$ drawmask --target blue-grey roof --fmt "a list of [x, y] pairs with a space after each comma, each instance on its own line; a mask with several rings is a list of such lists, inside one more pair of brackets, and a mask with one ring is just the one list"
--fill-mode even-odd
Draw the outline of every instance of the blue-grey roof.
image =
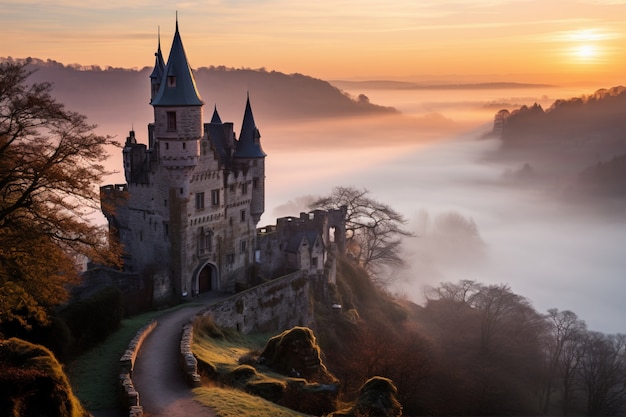
[[[197, 89], [194, 76], [188, 62], [182, 42], [178, 28], [178, 22], [176, 22], [176, 29], [170, 52], [161, 83], [159, 91], [151, 104], [154, 106], [200, 106], [204, 104]], [[175, 86], [168, 85], [168, 77], [175, 77]]]
[[315, 243], [319, 236], [319, 233], [314, 231], [298, 231], [293, 233], [289, 239], [285, 248], [285, 251], [292, 253], [297, 253], [302, 245], [303, 241], [307, 242], [309, 247], [313, 247]]
[[222, 124], [222, 122], [217, 110], [216, 106], [215, 106], [211, 121], [210, 123], [215, 123]]
[[248, 95], [241, 131], [233, 157], [236, 158], [264, 158], [266, 155], [261, 148], [260, 139], [260, 133], [255, 124], [254, 118], [252, 113], [249, 96]]
[[155, 52], [155, 65], [150, 77], [153, 81], [157, 79], [159, 83], [163, 79], [163, 75], [165, 71], [165, 65], [161, 50], [160, 40], [160, 36], [159, 34], [158, 47], [157, 52]]

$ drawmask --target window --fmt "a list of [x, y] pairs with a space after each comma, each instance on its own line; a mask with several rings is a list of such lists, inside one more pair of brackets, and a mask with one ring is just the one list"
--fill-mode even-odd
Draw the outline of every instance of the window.
[[205, 206], [205, 197], [203, 192], [199, 193], [196, 193], [196, 209], [199, 210], [203, 210]]
[[169, 148], [169, 144], [167, 141], [165, 144], [165, 149], [168, 150]]
[[168, 203], [167, 205], [167, 199], [164, 199], [164, 207], [167, 207]]
[[164, 233], [165, 237], [168, 237], [169, 235], [169, 224], [168, 222], [164, 222]]
[[167, 130], [169, 131], [176, 130], [177, 124], [176, 116], [176, 112], [174, 111], [168, 111], [167, 114]]
[[242, 254], [245, 254], [247, 249], [247, 242], [246, 240], [242, 240], [240, 244], [240, 250]]
[[234, 264], [235, 259], [235, 255], [233, 253], [229, 253], [227, 256], [227, 263], [230, 265]]
[[215, 189], [211, 191], [211, 204], [214, 206], [216, 206], [220, 204], [220, 196], [219, 189]]
[[200, 254], [206, 253], [212, 251], [212, 237], [213, 233], [210, 231], [205, 231], [204, 228], [200, 228], [198, 236], [198, 250]]
[[240, 213], [240, 218], [241, 222], [245, 222], [246, 218], [246, 212], [245, 210], [241, 210]]
[[248, 191], [248, 186], [247, 182], [243, 182], [241, 185], [241, 189], [242, 195], [246, 195]]
[[186, 148], [186, 142], [183, 142], [182, 145], [183, 150], [187, 149]]
[[256, 190], [257, 189], [259, 188], [259, 179], [258, 177], [254, 177], [252, 181], [252, 188]]
[[167, 83], [168, 87], [176, 87], [176, 77], [174, 76], [168, 76], [167, 79]]

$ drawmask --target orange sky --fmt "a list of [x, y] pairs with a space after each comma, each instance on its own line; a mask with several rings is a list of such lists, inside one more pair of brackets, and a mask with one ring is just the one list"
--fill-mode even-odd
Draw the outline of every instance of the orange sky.
[[561, 83], [581, 81], [610, 85], [626, 83], [626, 0], [518, 0], [409, 0], [405, 1], [373, 0], [187, 0], [170, 2], [147, 0], [0, 0], [0, 57], [54, 59], [65, 64], [112, 66], [133, 68], [152, 65], [158, 26], [161, 26], [164, 54], [168, 52], [177, 10], [184, 44], [193, 67], [219, 65], [268, 69], [289, 73], [297, 72], [325, 79], [358, 79], [387, 78], [421, 80], [432, 79], [470, 81], [504, 80]]

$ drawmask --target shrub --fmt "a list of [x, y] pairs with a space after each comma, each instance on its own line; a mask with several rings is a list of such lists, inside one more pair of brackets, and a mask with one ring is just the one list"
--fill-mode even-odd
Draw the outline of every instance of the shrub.
[[84, 409], [74, 395], [61, 365], [48, 348], [15, 338], [0, 342], [0, 400], [0, 415], [11, 417], [49, 416], [68, 417], [85, 417], [89, 415]]
[[88, 298], [71, 304], [59, 313], [59, 317], [64, 320], [71, 332], [74, 339], [74, 343], [72, 349], [72, 354], [78, 354], [87, 350], [93, 347], [102, 341], [109, 335], [119, 328], [123, 315], [123, 307], [122, 294], [119, 289], [112, 287], [107, 287]]

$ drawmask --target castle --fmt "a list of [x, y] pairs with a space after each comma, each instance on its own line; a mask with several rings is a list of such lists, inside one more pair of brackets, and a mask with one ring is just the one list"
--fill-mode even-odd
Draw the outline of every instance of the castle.
[[[332, 278], [326, 265], [334, 236], [328, 234], [332, 228], [340, 243], [345, 240], [345, 225], [338, 214], [322, 212], [304, 216], [297, 222], [294, 218], [278, 219], [279, 227], [266, 227], [257, 243], [257, 225], [265, 208], [265, 156], [248, 95], [239, 136], [235, 136], [233, 123], [222, 122], [215, 105], [210, 123], [203, 122], [203, 102], [198, 91], [182, 42], [177, 23], [167, 63], [163, 59], [159, 40], [154, 67], [150, 77], [154, 122], [148, 124], [148, 145], [139, 143], [131, 130], [123, 148], [123, 159], [126, 184], [106, 185], [100, 188], [102, 210], [109, 223], [110, 232], [124, 245], [123, 272], [150, 281], [151, 298], [157, 301], [171, 296], [186, 297], [209, 291], [234, 291], [238, 284], [246, 287], [289, 271], [306, 269], [312, 275], [325, 274]], [[279, 226], [298, 223], [300, 228]]]

